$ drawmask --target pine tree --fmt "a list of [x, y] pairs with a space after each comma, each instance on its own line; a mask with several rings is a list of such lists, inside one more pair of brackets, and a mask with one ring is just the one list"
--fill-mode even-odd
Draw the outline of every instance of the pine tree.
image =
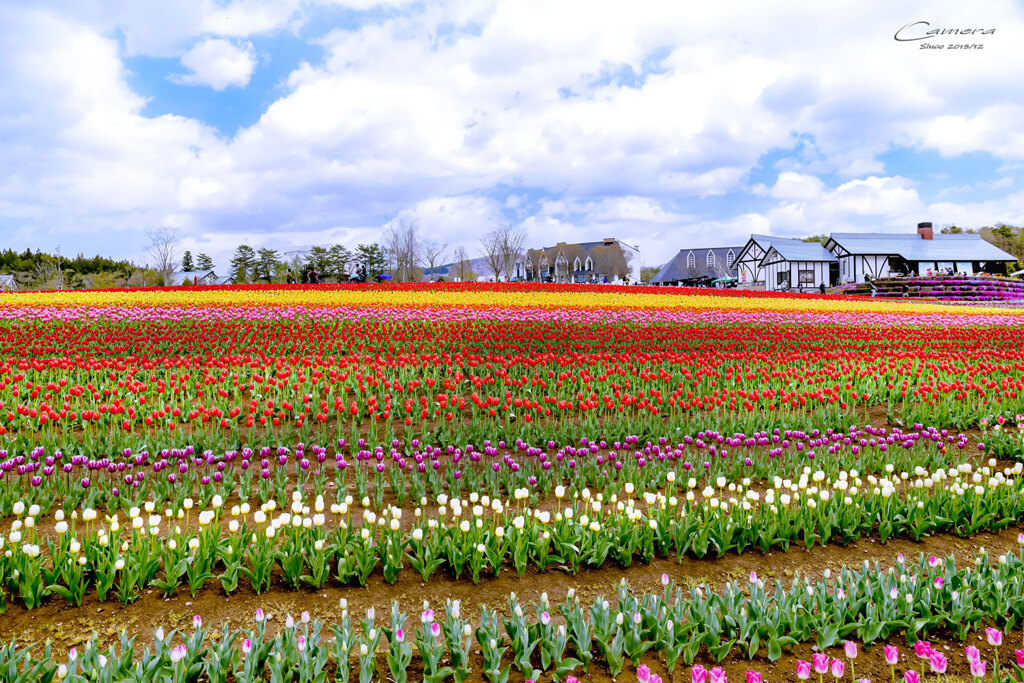
[[315, 268], [322, 277], [331, 272], [331, 261], [328, 249], [320, 246], [313, 246], [306, 257], [304, 266], [307, 271], [311, 268]]
[[212, 260], [209, 256], [204, 253], [200, 253], [197, 258], [196, 267], [198, 270], [209, 271], [214, 269], [214, 264]]
[[191, 272], [195, 270], [193, 259], [192, 255], [190, 251], [186, 250], [183, 256], [181, 266], [181, 270], [184, 272]]
[[348, 266], [352, 259], [352, 254], [342, 245], [335, 244], [328, 252], [329, 270], [330, 275], [338, 281], [343, 281], [349, 279], [348, 270]]
[[280, 261], [277, 250], [266, 248], [261, 248], [258, 252], [258, 260], [255, 265], [256, 277], [260, 279], [272, 280], [276, 274], [278, 265]]
[[256, 253], [249, 245], [241, 245], [236, 250], [230, 263], [231, 267], [232, 278], [235, 283], [247, 283], [252, 275], [257, 261]]
[[384, 248], [375, 243], [369, 245], [361, 244], [357, 246], [355, 254], [355, 260], [366, 268], [368, 277], [373, 278], [387, 271], [387, 254]]

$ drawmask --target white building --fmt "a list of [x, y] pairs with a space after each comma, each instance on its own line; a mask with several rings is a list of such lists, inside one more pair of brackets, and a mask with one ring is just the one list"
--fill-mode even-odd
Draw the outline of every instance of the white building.
[[736, 276], [740, 286], [765, 286], [766, 284], [764, 268], [762, 262], [772, 244], [781, 243], [802, 244], [802, 240], [796, 239], [754, 234], [740, 250], [736, 255], [735, 261], [737, 272]]
[[764, 274], [765, 290], [770, 291], [810, 291], [819, 289], [821, 285], [830, 286], [832, 272], [837, 264], [837, 257], [817, 242], [803, 242], [799, 240], [782, 240], [770, 244], [759, 265]]
[[916, 234], [866, 233], [833, 233], [824, 246], [838, 258], [839, 266], [838, 281], [844, 283], [901, 275], [926, 275], [929, 270], [936, 273], [948, 270], [970, 274], [982, 271], [1001, 270], [1004, 263], [1017, 261], [1015, 257], [983, 239], [980, 234], [934, 234], [931, 222], [919, 223]]

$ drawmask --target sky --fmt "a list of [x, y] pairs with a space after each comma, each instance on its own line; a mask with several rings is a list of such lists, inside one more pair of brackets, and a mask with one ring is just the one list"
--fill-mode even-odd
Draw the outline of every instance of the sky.
[[171, 227], [181, 235], [181, 248], [209, 254], [222, 271], [238, 244], [289, 251], [318, 245], [373, 243], [389, 219], [416, 220], [422, 236], [479, 254], [481, 235], [503, 222], [523, 226], [531, 247], [615, 237], [638, 248], [641, 264], [660, 266], [682, 248], [742, 245], [751, 233], [797, 236], [843, 231], [913, 232], [918, 221], [973, 227], [1024, 222], [1024, 81], [1024, 4], [1005, 0], [983, 3], [862, 0], [692, 3], [675, 1], [553, 0], [0, 0], [0, 247], [106, 255], [146, 263], [147, 229]]

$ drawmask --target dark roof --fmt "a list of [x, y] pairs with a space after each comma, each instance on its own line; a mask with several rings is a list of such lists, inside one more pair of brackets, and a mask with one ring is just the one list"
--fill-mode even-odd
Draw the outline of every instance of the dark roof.
[[[732, 268], [726, 268], [728, 252], [732, 250], [734, 258], [738, 256], [742, 248], [738, 246], [728, 246], [724, 247], [683, 249], [652, 278], [651, 283], [670, 283], [697, 277], [705, 277], [718, 278], [724, 276], [736, 277], [737, 273], [734, 260]], [[707, 255], [709, 251], [715, 253], [715, 266], [712, 270], [707, 267]], [[687, 259], [690, 252], [694, 254], [695, 264], [693, 269], [687, 268]]]

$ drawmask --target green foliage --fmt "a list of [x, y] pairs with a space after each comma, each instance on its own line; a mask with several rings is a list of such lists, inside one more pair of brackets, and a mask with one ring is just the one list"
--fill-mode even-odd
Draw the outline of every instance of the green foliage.
[[355, 253], [355, 259], [357, 263], [362, 264], [366, 268], [368, 277], [372, 278], [376, 276], [387, 272], [388, 267], [386, 250], [378, 244], [374, 243], [369, 245], [361, 244], [357, 246]]
[[256, 253], [249, 245], [241, 245], [236, 250], [230, 263], [233, 282], [243, 284], [249, 282], [254, 274], [254, 270], [258, 262]]

